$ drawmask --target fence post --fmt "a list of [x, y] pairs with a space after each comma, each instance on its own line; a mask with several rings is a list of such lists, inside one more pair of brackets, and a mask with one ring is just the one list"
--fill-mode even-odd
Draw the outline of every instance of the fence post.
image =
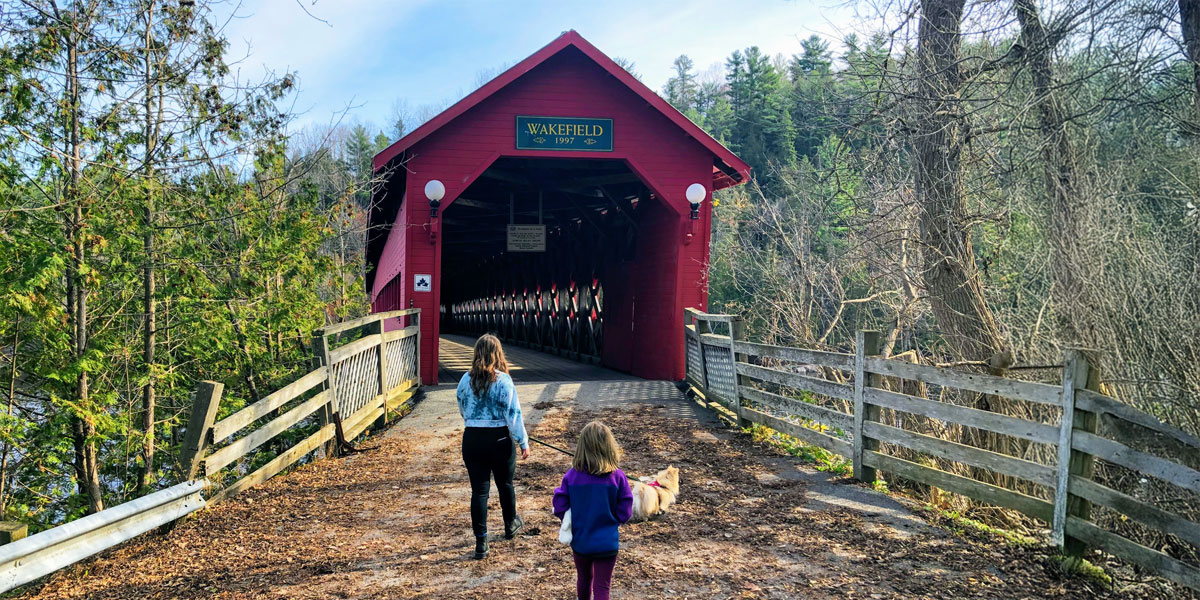
[[18, 522], [4, 521], [0, 523], [0, 545], [8, 544], [27, 537], [28, 528], [26, 524]]
[[[327, 401], [319, 412], [320, 426], [323, 428], [334, 421], [334, 414], [337, 409], [335, 388], [332, 384], [333, 371], [329, 361], [328, 339], [320, 329], [312, 333], [311, 344], [313, 354], [312, 363], [314, 369], [326, 367], [326, 379], [322, 389], [328, 392]], [[335, 438], [332, 438], [323, 445], [326, 457], [336, 456], [338, 445]]]
[[[424, 386], [421, 368], [421, 344], [422, 340], [421, 327], [421, 313], [419, 309], [417, 312], [409, 315], [409, 326], [415, 325], [417, 329], [415, 353], [416, 369], [416, 379], [418, 387]], [[437, 382], [435, 377], [435, 386]]]
[[383, 340], [383, 335], [385, 331], [385, 319], [380, 318], [369, 326], [366, 333], [369, 335], [377, 334], [381, 337], [377, 346], [377, 383], [380, 395], [384, 396], [383, 401], [383, 411], [376, 425], [385, 425], [388, 421], [388, 411], [386, 397], [389, 390], [387, 386], [387, 361], [385, 344]]
[[180, 451], [180, 464], [188, 481], [196, 478], [205, 450], [210, 443], [211, 428], [214, 423], [223, 389], [223, 383], [211, 381], [202, 381], [197, 386], [194, 397], [192, 410]]
[[748, 356], [736, 352], [736, 343], [745, 339], [745, 325], [741, 316], [731, 317], [729, 324], [731, 358], [733, 362], [733, 386], [734, 396], [733, 400], [739, 428], [747, 428], [751, 426], [752, 422], [744, 418], [741, 403], [740, 389], [742, 376], [738, 373], [737, 366], [738, 362], [748, 362]]
[[865, 438], [863, 425], [865, 421], [879, 421], [880, 407], [865, 402], [864, 394], [866, 387], [874, 387], [874, 382], [868, 380], [868, 372], [865, 366], [865, 358], [879, 354], [881, 349], [881, 340], [879, 332], [858, 330], [856, 334], [855, 376], [854, 380], [853, 451], [852, 449], [853, 474], [856, 479], [866, 482], [873, 482], [878, 478], [875, 469], [863, 465], [863, 450], [877, 450], [879, 445], [877, 440]]
[[709, 390], [707, 376], [707, 370], [703, 339], [703, 334], [708, 333], [710, 328], [708, 322], [701, 317], [697, 317], [695, 321], [695, 327], [699, 349], [699, 360], [700, 380], [699, 382], [706, 404], [713, 402]]
[[1080, 430], [1095, 434], [1099, 417], [1094, 413], [1078, 409], [1075, 402], [1077, 390], [1084, 389], [1099, 391], [1099, 370], [1091, 365], [1085, 354], [1077, 350], [1069, 350], [1065, 353], [1062, 380], [1062, 395], [1063, 413], [1060, 423], [1057, 474], [1051, 535], [1052, 542], [1063, 549], [1067, 556], [1081, 556], [1087, 551], [1087, 544], [1081, 540], [1065, 535], [1066, 521], [1069, 516], [1090, 521], [1091, 502], [1070, 494], [1070, 477], [1075, 476], [1091, 479], [1094, 469], [1094, 456], [1072, 449], [1073, 432]]

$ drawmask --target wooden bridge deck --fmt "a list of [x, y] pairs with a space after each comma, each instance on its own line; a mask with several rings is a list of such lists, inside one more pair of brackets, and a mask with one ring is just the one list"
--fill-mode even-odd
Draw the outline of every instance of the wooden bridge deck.
[[[928, 524], [892, 499], [842, 478], [814, 471], [720, 424], [710, 412], [683, 398], [671, 382], [625, 380], [518, 383], [531, 434], [569, 447], [581, 425], [597, 417], [612, 425], [627, 454], [622, 467], [633, 476], [648, 474], [671, 464], [681, 467], [684, 482], [679, 505], [654, 521], [625, 526], [615, 581], [616, 597], [743, 598], [1064, 598], [1093, 596], [1080, 580], [1062, 580], [1042, 549], [1008, 546], [993, 538], [959, 538]], [[358, 443], [369, 451], [342, 459], [316, 461], [184, 520], [167, 535], [151, 535], [59, 572], [24, 597], [121, 599], [180, 598], [483, 598], [560, 599], [573, 597], [574, 573], [569, 551], [556, 542], [557, 521], [549, 512], [551, 492], [569, 465], [567, 458], [537, 445], [531, 458], [517, 466], [518, 505], [529, 526], [515, 541], [497, 541], [488, 560], [473, 561], [468, 512], [469, 488], [459, 453], [461, 425], [451, 384], [432, 387], [413, 413], [384, 433]], [[491, 530], [500, 529], [499, 511], [492, 496]]]
[[[580, 362], [507, 343], [504, 348], [514, 380], [527, 383], [544, 382], [615, 381], [621, 380], [641, 381], [632, 376], [598, 366]], [[474, 337], [455, 335], [442, 335], [439, 341], [439, 383], [456, 383], [470, 367], [473, 351]]]

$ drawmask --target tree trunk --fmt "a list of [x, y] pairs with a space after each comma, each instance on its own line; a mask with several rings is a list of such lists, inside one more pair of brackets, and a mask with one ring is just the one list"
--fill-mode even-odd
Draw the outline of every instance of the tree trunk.
[[[15, 386], [17, 378], [17, 369], [20, 341], [20, 331], [21, 321], [18, 317], [13, 330], [12, 354], [10, 362], [10, 378], [8, 384], [8, 396], [6, 417], [12, 418], [15, 400]], [[0, 458], [0, 516], [6, 515], [8, 496], [11, 493], [8, 486], [9, 477], [8, 466], [10, 451], [10, 443], [6, 437], [3, 445], [2, 454]]]
[[1029, 67], [1041, 142], [1047, 204], [1051, 210], [1050, 242], [1052, 254], [1051, 298], [1055, 306], [1061, 341], [1068, 346], [1089, 349], [1099, 348], [1101, 343], [1092, 325], [1099, 315], [1091, 294], [1091, 284], [1099, 279], [1085, 248], [1087, 237], [1093, 231], [1091, 207], [1083, 195], [1076, 153], [1067, 130], [1067, 112], [1057, 92], [1052, 70], [1052, 55], [1056, 42], [1042, 23], [1034, 0], [1015, 0], [1016, 15], [1020, 25], [1025, 64]]
[[995, 318], [985, 301], [980, 277], [974, 257], [962, 176], [962, 153], [967, 138], [961, 102], [962, 80], [958, 64], [961, 39], [959, 29], [965, 0], [926, 0], [921, 3], [918, 58], [919, 63], [916, 140], [916, 193], [922, 209], [920, 225], [923, 242], [923, 277], [935, 316], [945, 339], [954, 353], [962, 360], [987, 361], [1004, 352], [1005, 344]]
[[1181, 29], [1184, 41], [1186, 55], [1191, 64], [1194, 90], [1193, 97], [1193, 109], [1191, 122], [1188, 128], [1190, 132], [1196, 135], [1200, 135], [1200, 0], [1178, 0], [1181, 20]]
[[238, 346], [241, 351], [246, 362], [246, 373], [244, 378], [247, 384], [248, 392], [252, 402], [256, 402], [261, 398], [256, 384], [254, 367], [253, 362], [253, 356], [248, 345], [248, 341], [239, 316], [234, 308], [232, 302], [226, 300], [226, 305], [230, 316], [231, 322], [238, 340]]
[[[962, 75], [959, 68], [961, 36], [959, 31], [965, 0], [923, 0], [919, 30], [916, 135], [916, 190], [921, 209], [920, 226], [922, 236], [923, 278], [932, 309], [943, 338], [960, 361], [987, 361], [993, 374], [1002, 374], [1012, 364], [1012, 354], [1001, 334], [995, 317], [986, 303], [980, 274], [975, 261], [963, 177], [962, 157], [967, 139], [967, 124], [964, 116]], [[999, 453], [1016, 454], [1022, 450], [1013, 444], [1014, 439], [981, 430], [964, 429], [961, 434], [964, 442]], [[1011, 415], [1016, 407], [1001, 397], [982, 395], [974, 399], [975, 408]], [[1004, 486], [1012, 486], [1011, 479], [983, 469], [971, 469], [974, 478]]]
[[[65, 192], [65, 203], [72, 208], [65, 213], [67, 238], [71, 244], [72, 257], [67, 269], [67, 291], [68, 317], [75, 360], [82, 360], [87, 352], [89, 340], [88, 307], [88, 293], [84, 279], [86, 244], [84, 210], [80, 187], [83, 165], [81, 124], [80, 120], [81, 100], [78, 47], [78, 18], [74, 18], [66, 40], [67, 56], [65, 77], [68, 118], [68, 180]], [[89, 378], [86, 369], [81, 369], [76, 382], [73, 422], [73, 438], [76, 454], [76, 473], [79, 493], [87, 495], [89, 514], [104, 510], [99, 478], [98, 456], [94, 441], [95, 427], [90, 414]]]
[[154, 5], [152, 1], [146, 5], [146, 24], [144, 40], [144, 108], [145, 112], [144, 133], [145, 158], [143, 170], [145, 189], [143, 212], [143, 238], [144, 254], [143, 279], [144, 322], [143, 333], [143, 359], [148, 375], [143, 389], [142, 428], [143, 435], [142, 446], [143, 463], [139, 478], [139, 491], [144, 494], [149, 490], [155, 478], [155, 426], [156, 406], [155, 389], [156, 305], [155, 258], [154, 153], [156, 149], [156, 125], [153, 109], [153, 92], [156, 86], [152, 65], [152, 54]]

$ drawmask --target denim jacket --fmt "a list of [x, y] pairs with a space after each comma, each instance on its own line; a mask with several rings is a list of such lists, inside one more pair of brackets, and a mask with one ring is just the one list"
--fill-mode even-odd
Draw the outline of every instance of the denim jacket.
[[456, 393], [459, 409], [466, 427], [507, 427], [513, 440], [523, 449], [529, 447], [521, 409], [512, 379], [507, 373], [496, 373], [496, 380], [489, 385], [482, 396], [477, 396], [471, 386], [470, 373], [464, 374], [457, 387]]

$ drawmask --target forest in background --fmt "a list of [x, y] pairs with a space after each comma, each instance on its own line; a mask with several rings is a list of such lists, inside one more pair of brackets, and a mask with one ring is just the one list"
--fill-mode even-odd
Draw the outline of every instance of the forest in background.
[[[710, 278], [712, 311], [746, 315], [753, 336], [776, 344], [848, 349], [858, 328], [883, 331], [888, 355], [913, 352], [924, 362], [980, 368], [995, 373], [1060, 365], [1064, 348], [1084, 348], [1102, 368], [1106, 390], [1194, 433], [1200, 428], [1200, 216], [1200, 62], [1200, 39], [1195, 2], [1159, 2], [967, 3], [961, 0], [932, 0], [885, 7], [889, 33], [847, 36], [838, 47], [813, 35], [794, 56], [765, 56], [755, 46], [732, 53], [722, 71], [698, 74], [688, 56], [680, 56], [663, 96], [754, 166], [755, 182], [718, 194]], [[1181, 12], [1192, 20], [1190, 37], [1180, 31]]]
[[[855, 4], [875, 26], [834, 43], [813, 35], [791, 56], [767, 56], [754, 46], [731, 53], [723, 67], [699, 73], [686, 54], [677, 58], [663, 96], [755, 167], [752, 184], [717, 193], [709, 277], [710, 311], [745, 316], [749, 339], [773, 344], [853, 352], [856, 329], [881, 331], [884, 356], [957, 369], [1060, 384], [1065, 350], [1082, 349], [1102, 391], [1194, 434], [1200, 433], [1200, 124], [1200, 2], [1189, 0], [968, 2], [961, 0]], [[1048, 465], [1057, 464], [1054, 446], [885, 410], [882, 420], [912, 431]], [[1099, 460], [1094, 477], [1114, 489], [1195, 520], [1200, 518], [1200, 496]], [[1057, 423], [1060, 414], [1025, 403], [920, 385], [894, 390], [1045, 423]], [[909, 488], [928, 503], [1017, 531], [1037, 532], [1040, 524], [920, 485]], [[1094, 509], [1092, 520], [1195, 565], [1200, 553], [1187, 542], [1148, 530], [1107, 509]], [[987, 471], [908, 452], [908, 459], [1050, 500], [1050, 491]], [[1173, 458], [1200, 469], [1200, 457], [1188, 450]], [[832, 454], [805, 449], [839, 469]]]
[[[859, 327], [881, 330], [890, 356], [1053, 382], [1064, 348], [1085, 348], [1101, 367], [1106, 391], [1193, 432], [1200, 432], [1200, 211], [1200, 13], [1194, 0], [967, 3], [962, 0], [862, 6], [861, 30], [840, 40], [809, 38], [790, 56], [766, 56], [754, 46], [732, 52], [725, 65], [700, 71], [683, 55], [662, 96], [753, 165], [755, 181], [717, 194], [710, 280], [712, 310], [746, 315], [751, 337], [772, 343], [848, 350]], [[290, 106], [296, 73], [241, 80], [220, 29], [219, 0], [165, 4], [149, 0], [25, 0], [0, 15], [0, 451], [0, 518], [45, 528], [178, 481], [174, 457], [196, 380], [225, 382], [224, 415], [308, 369], [310, 331], [367, 309], [361, 275], [373, 153], [439, 111], [398, 101], [386, 134], [367, 124], [296, 128]], [[995, 446], [995, 450], [1025, 456], [1037, 448]]]
[[179, 482], [177, 449], [198, 380], [225, 382], [221, 414], [229, 414], [310, 369], [310, 335], [317, 327], [366, 312], [363, 254], [373, 155], [389, 141], [357, 127], [334, 126], [289, 133], [296, 73], [273, 74], [254, 81], [240, 76], [222, 33], [227, 2], [162, 2], [150, 0], [31, 0], [3, 5], [0, 16], [0, 398], [0, 519], [27, 523], [36, 531]]

